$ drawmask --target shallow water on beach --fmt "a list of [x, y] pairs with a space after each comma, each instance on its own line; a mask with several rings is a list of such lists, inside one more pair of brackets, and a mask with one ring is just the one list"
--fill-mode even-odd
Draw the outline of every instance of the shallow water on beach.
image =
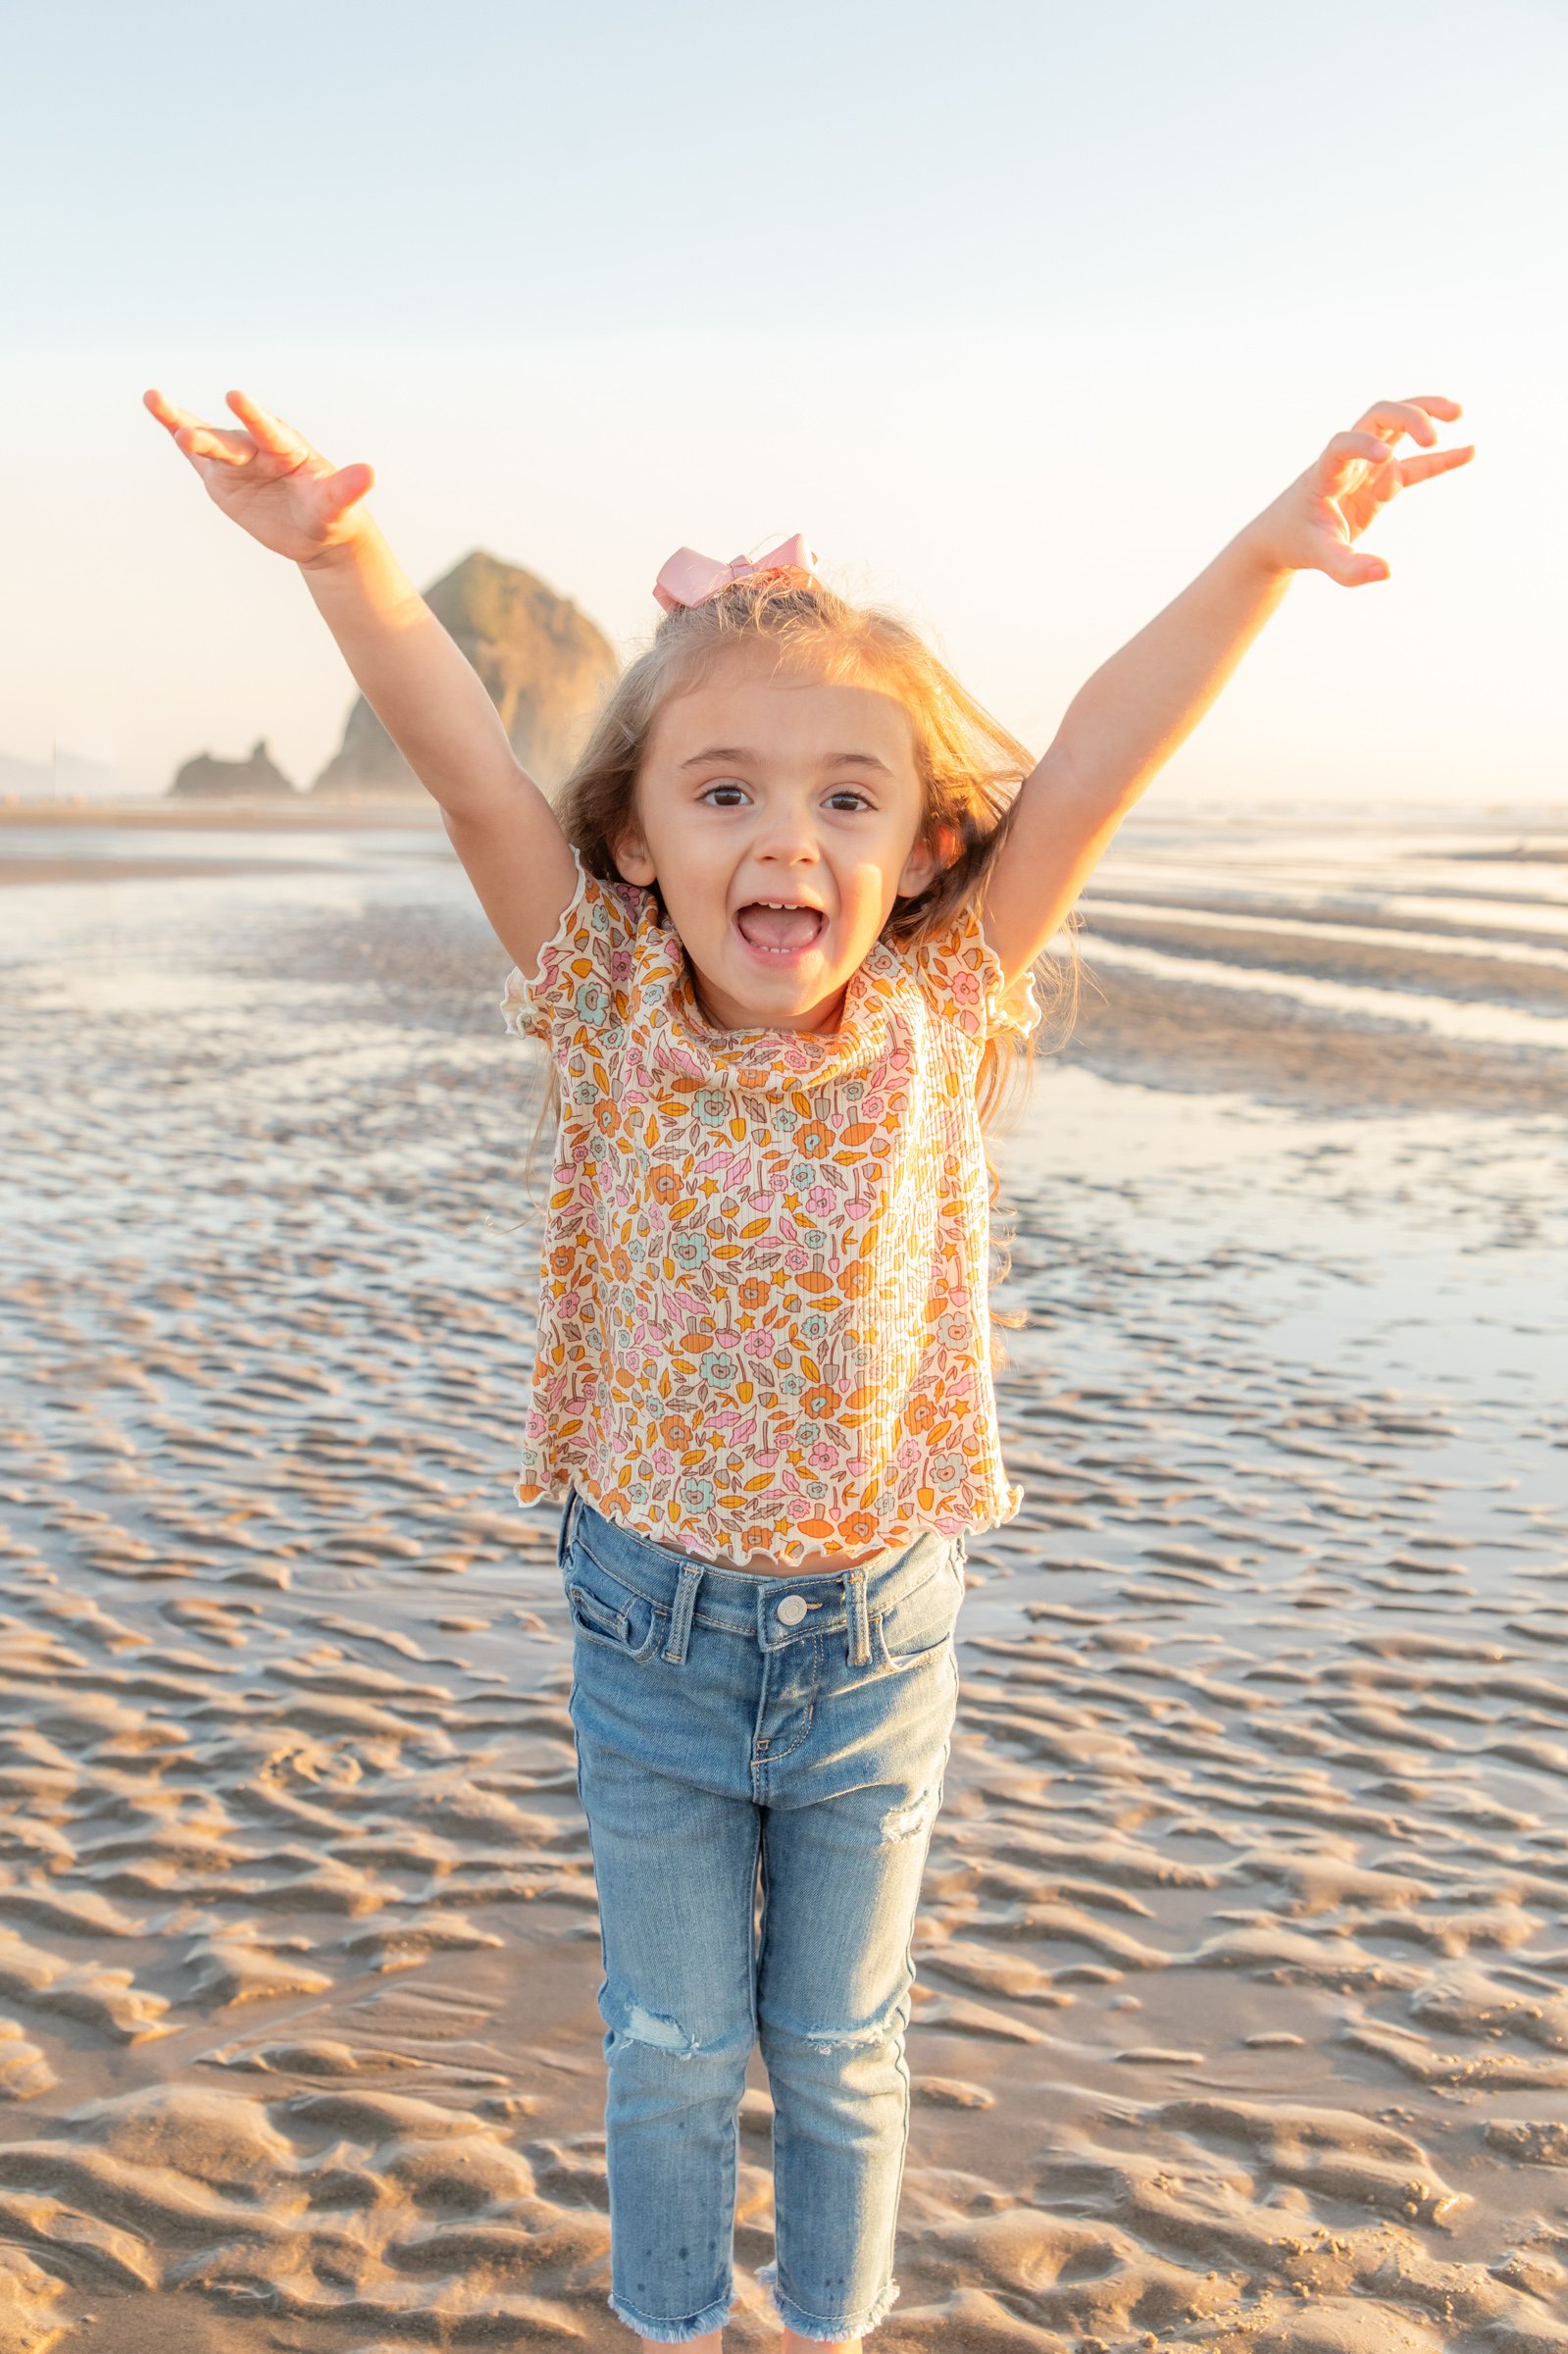
[[[1557, 1049], [1453, 1030], [1389, 1037], [1389, 995], [1552, 1019], [1558, 966], [1484, 950], [1564, 938], [1568, 861], [1514, 859], [1515, 831], [1494, 820], [1435, 835], [1133, 823], [1089, 895], [1085, 946], [1104, 994], [997, 1147], [1016, 1225], [1000, 1400], [1023, 1511], [971, 1549], [961, 1710], [917, 1944], [912, 2130], [896, 2305], [882, 2346], [1374, 2354], [1568, 2350], [1568, 1137]], [[394, 2345], [623, 2344], [602, 2304], [606, 2238], [592, 1885], [564, 1706], [570, 1663], [549, 1514], [513, 1503], [537, 1231], [524, 1171], [536, 1074], [494, 1009], [505, 966], [440, 836], [391, 827], [325, 840], [201, 832], [232, 872], [37, 882], [0, 893], [0, 2292], [20, 2354], [41, 2346], [384, 2354]], [[758, 2073], [744, 2115], [736, 2345], [772, 2337], [749, 2274], [771, 2251], [767, 2091]], [[1159, 971], [1095, 962], [1093, 940], [1136, 904]], [[1304, 954], [1334, 1000], [1288, 994]]]

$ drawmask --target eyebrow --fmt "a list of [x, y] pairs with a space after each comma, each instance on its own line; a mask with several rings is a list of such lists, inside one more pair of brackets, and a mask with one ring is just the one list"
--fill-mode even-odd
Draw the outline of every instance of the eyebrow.
[[[753, 748], [739, 746], [713, 746], [704, 749], [680, 763], [682, 770], [696, 767], [716, 761], [733, 761], [738, 763], [755, 763], [760, 756]], [[862, 752], [841, 751], [830, 754], [822, 761], [823, 766], [851, 766], [878, 771], [889, 776], [893, 773], [878, 756]]]

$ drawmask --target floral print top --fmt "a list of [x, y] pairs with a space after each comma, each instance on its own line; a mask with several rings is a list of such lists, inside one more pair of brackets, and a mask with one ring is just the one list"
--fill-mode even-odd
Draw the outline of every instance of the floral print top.
[[1008, 986], [972, 911], [941, 937], [910, 947], [879, 940], [850, 982], [838, 1031], [714, 1030], [698, 1008], [682, 944], [650, 893], [580, 870], [578, 889], [531, 983], [514, 968], [500, 1003], [509, 1030], [543, 1041], [559, 1073], [562, 1104], [541, 1266], [535, 1366], [516, 1494], [526, 1505], [576, 1486], [600, 1512], [658, 1542], [721, 1562], [765, 1555], [784, 1568], [821, 1550], [858, 1552], [1000, 1523], [1020, 1503], [1002, 1468], [990, 1369], [986, 1305], [988, 1185], [976, 1103], [977, 1071], [987, 1038], [1006, 1026], [1027, 1034], [1039, 1018], [1029, 976]]

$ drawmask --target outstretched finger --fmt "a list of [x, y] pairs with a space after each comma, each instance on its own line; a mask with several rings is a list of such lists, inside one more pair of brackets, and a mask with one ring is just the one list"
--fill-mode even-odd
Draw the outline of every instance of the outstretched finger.
[[375, 483], [374, 469], [368, 463], [358, 462], [338, 470], [319, 484], [319, 491], [328, 520], [334, 521], [366, 495]]
[[1408, 459], [1399, 464], [1399, 473], [1402, 486], [1408, 486], [1469, 464], [1476, 453], [1472, 444]]
[[1461, 404], [1445, 396], [1436, 395], [1407, 396], [1407, 405], [1418, 407], [1429, 415], [1442, 422], [1450, 423], [1458, 419], [1463, 413]]
[[1358, 422], [1358, 430], [1383, 435], [1391, 446], [1407, 434], [1422, 446], [1430, 446], [1437, 438], [1436, 430], [1424, 404], [1411, 401], [1382, 401], [1374, 403]]
[[310, 453], [310, 444], [295, 430], [238, 389], [227, 393], [227, 403], [246, 427], [258, 445], [269, 453], [285, 461], [297, 462]]
[[1389, 578], [1390, 569], [1384, 558], [1360, 552], [1328, 535], [1324, 535], [1317, 566], [1339, 585], [1351, 588], [1380, 582]]
[[197, 423], [177, 429], [175, 435], [177, 446], [194, 461], [208, 460], [231, 467], [244, 467], [256, 456], [256, 446], [248, 435], [216, 429]]
[[152, 387], [143, 392], [143, 405], [173, 435], [183, 430], [196, 430], [203, 424], [194, 414], [177, 406], [158, 388]]

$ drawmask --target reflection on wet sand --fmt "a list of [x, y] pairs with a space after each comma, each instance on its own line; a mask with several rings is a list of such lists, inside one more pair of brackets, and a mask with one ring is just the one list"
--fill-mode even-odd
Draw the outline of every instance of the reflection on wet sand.
[[[1420, 836], [1134, 822], [1089, 896], [1084, 1027], [999, 1146], [1016, 1222], [1002, 1401], [1024, 1513], [972, 1548], [960, 1721], [919, 1933], [901, 2297], [877, 2342], [898, 2348], [1213, 2349], [1219, 2354], [1535, 2354], [1568, 2345], [1568, 1319], [1560, 969], [1501, 946], [1565, 937], [1562, 862], [1477, 859], [1481, 828]], [[509, 1495], [531, 1336], [532, 1068], [499, 1030], [497, 950], [436, 833], [369, 826], [225, 844], [228, 875], [158, 874], [173, 845], [143, 831], [134, 872], [0, 893], [0, 1044], [7, 1102], [0, 1432], [0, 2351], [101, 2345], [124, 2354], [626, 2342], [603, 2306], [606, 2235], [592, 1881], [565, 1714], [569, 1656], [548, 1513], [520, 1514]], [[750, 2273], [771, 2251], [767, 2100], [759, 2073], [743, 2118], [736, 2345], [772, 2342]], [[1475, 1034], [1441, 1009], [1532, 1020]], [[1496, 939], [1476, 912], [1500, 873]], [[24, 854], [72, 863], [60, 834]]]

